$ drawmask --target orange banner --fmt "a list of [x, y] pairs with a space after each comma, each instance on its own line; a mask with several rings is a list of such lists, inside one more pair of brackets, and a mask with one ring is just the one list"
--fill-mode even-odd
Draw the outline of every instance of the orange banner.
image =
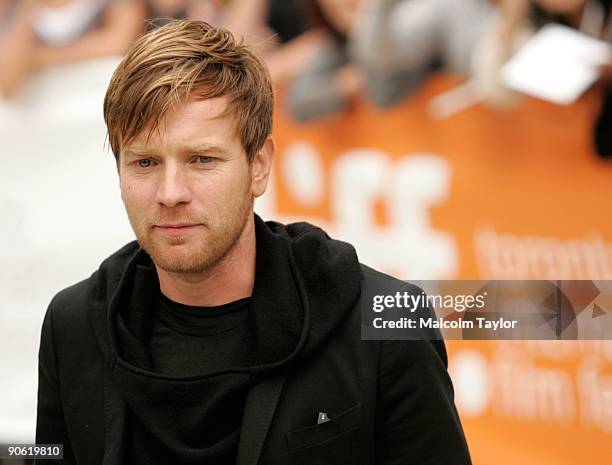
[[[438, 75], [402, 104], [382, 111], [359, 101], [351, 111], [306, 124], [295, 123], [284, 110], [282, 94], [276, 111], [275, 132], [278, 150], [272, 189], [264, 204], [273, 217], [309, 219], [325, 226], [335, 237], [353, 242], [363, 262], [404, 279], [612, 279], [612, 218], [608, 213], [612, 196], [612, 164], [597, 158], [592, 149], [591, 130], [598, 102], [595, 91], [568, 108], [525, 98], [513, 109], [500, 111], [477, 105], [442, 121], [429, 115], [431, 98], [455, 86], [456, 80]], [[612, 465], [612, 341], [556, 342], [479, 342], [453, 341], [448, 343], [451, 369], [459, 408], [476, 465], [554, 464]]]

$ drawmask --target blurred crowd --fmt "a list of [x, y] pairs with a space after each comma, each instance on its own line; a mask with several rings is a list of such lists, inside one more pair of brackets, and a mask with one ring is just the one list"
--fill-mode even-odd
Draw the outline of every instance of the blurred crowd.
[[[18, 93], [31, 73], [60, 64], [106, 56], [121, 55], [134, 40], [147, 29], [157, 27], [174, 18], [195, 18], [226, 27], [259, 50], [267, 60], [275, 83], [287, 87], [289, 108], [294, 118], [303, 121], [346, 110], [354, 100], [365, 95], [378, 106], [392, 105], [414, 92], [432, 71], [442, 70], [465, 76], [474, 100], [500, 108], [511, 107], [519, 97], [504, 87], [500, 78], [500, 68], [527, 40], [546, 24], [559, 23], [603, 41], [612, 42], [611, 0], [0, 0], [0, 95], [6, 98]], [[602, 156], [612, 155], [612, 64], [602, 64], [598, 70], [600, 78], [596, 84], [603, 96], [600, 114], [594, 126], [594, 145]]]

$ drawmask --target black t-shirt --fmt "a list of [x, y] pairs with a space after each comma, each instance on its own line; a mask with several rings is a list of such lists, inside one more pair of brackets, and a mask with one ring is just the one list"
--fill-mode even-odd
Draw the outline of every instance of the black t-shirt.
[[250, 298], [243, 299], [223, 305], [212, 307], [195, 307], [174, 302], [160, 293], [159, 304], [153, 323], [149, 346], [154, 371], [173, 376], [194, 376], [201, 375], [238, 365], [236, 358], [246, 333]]
[[[122, 384], [132, 410], [126, 441], [128, 445], [126, 457], [127, 463], [144, 463], [154, 465], [171, 463], [185, 465], [212, 463], [219, 465], [235, 465], [239, 442], [244, 404], [251, 381], [250, 374], [201, 377], [221, 370], [243, 365], [238, 356], [248, 329], [250, 297], [216, 307], [194, 307], [174, 302], [160, 293], [151, 319], [151, 332], [148, 341], [148, 353], [152, 371], [168, 376], [165, 380], [148, 376], [139, 376], [129, 371], [123, 372]], [[180, 377], [197, 377], [189, 381]]]

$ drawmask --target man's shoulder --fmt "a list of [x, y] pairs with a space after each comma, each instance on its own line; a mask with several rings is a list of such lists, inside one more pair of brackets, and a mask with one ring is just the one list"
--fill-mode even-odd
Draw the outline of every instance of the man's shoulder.
[[390, 275], [386, 274], [367, 265], [360, 263], [360, 267], [364, 278], [375, 283], [403, 284], [404, 282]]
[[407, 281], [404, 281], [370, 267], [360, 262], [360, 266], [363, 278], [363, 286], [369, 289], [383, 291], [400, 291], [418, 294], [423, 290], [416, 285]]
[[126, 264], [138, 249], [138, 245], [134, 242], [130, 242], [103, 260], [97, 269], [88, 277], [57, 292], [49, 304], [48, 313], [53, 313], [53, 318], [66, 320], [84, 318], [86, 311], [93, 303], [105, 300], [109, 289], [115, 285]]
[[[403, 338], [398, 336], [377, 339], [381, 342], [381, 350], [386, 353], [385, 358], [394, 361], [390, 364], [406, 364], [414, 365], [414, 359], [425, 360], [435, 359], [446, 367], [447, 363], [447, 357], [444, 340], [424, 333], [422, 337], [415, 338], [414, 336]], [[416, 284], [401, 280], [360, 263], [363, 277], [361, 299], [361, 305], [371, 302], [374, 295], [393, 295], [397, 292], [419, 295], [424, 291]]]
[[72, 305], [76, 303], [84, 303], [93, 296], [91, 294], [94, 287], [103, 285], [106, 282], [116, 281], [118, 277], [122, 274], [127, 264], [141, 248], [136, 241], [132, 241], [123, 246], [101, 261], [97, 269], [88, 277], [59, 291], [52, 299], [51, 305], [64, 307]]
[[96, 271], [92, 276], [65, 288], [58, 292], [52, 299], [47, 310], [47, 314], [55, 321], [65, 327], [65, 323], [79, 319], [86, 318], [86, 310], [88, 306], [90, 298], [91, 283], [95, 279]]
[[91, 276], [82, 280], [63, 289], [56, 293], [51, 302], [50, 306], [55, 307], [67, 307], [74, 303], [87, 301], [87, 292], [94, 276], [96, 273], [95, 271]]

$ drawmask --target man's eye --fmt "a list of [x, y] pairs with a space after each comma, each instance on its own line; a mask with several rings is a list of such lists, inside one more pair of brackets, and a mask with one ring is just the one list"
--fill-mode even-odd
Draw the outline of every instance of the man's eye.
[[136, 165], [141, 168], [147, 168], [151, 166], [152, 164], [152, 160], [150, 159], [141, 159], [136, 161]]
[[197, 155], [196, 160], [198, 163], [202, 163], [204, 164], [209, 163], [213, 161], [213, 157], [207, 156], [198, 156]]

